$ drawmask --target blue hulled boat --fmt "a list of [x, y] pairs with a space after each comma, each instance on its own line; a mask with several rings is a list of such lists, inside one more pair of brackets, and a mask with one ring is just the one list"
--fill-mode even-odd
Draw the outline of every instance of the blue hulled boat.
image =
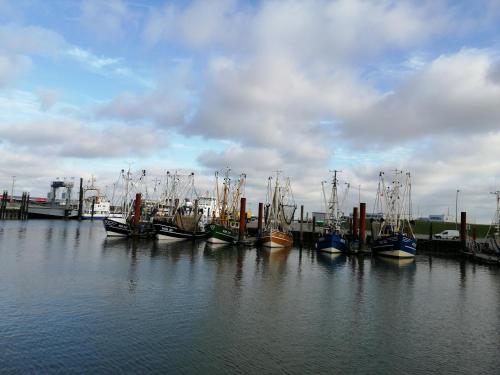
[[371, 248], [373, 254], [400, 258], [413, 258], [416, 254], [416, 240], [410, 223], [411, 211], [411, 191], [410, 172], [404, 174], [405, 178], [403, 180], [403, 171], [395, 170], [391, 186], [385, 186], [384, 173], [380, 172], [380, 178], [377, 196], [376, 207], [380, 208], [383, 213], [383, 219], [381, 219], [380, 228], [374, 237]]
[[[323, 182], [323, 195], [326, 205], [328, 208], [325, 219], [325, 230], [323, 234], [316, 243], [316, 250], [319, 251], [331, 253], [346, 253], [348, 250], [348, 242], [344, 235], [342, 225], [342, 219], [343, 215], [339, 207], [337, 188], [338, 183], [337, 176], [337, 172], [335, 169], [332, 184], [332, 189], [328, 203], [326, 201], [326, 196]], [[347, 189], [345, 193], [347, 195]]]
[[416, 256], [416, 238], [410, 237], [404, 233], [396, 233], [391, 235], [378, 238], [373, 242], [372, 247], [372, 253], [376, 255], [381, 255], [402, 258], [410, 258]]
[[331, 253], [343, 253], [347, 252], [348, 248], [347, 241], [343, 235], [339, 233], [324, 233], [318, 240], [316, 244], [316, 250]]

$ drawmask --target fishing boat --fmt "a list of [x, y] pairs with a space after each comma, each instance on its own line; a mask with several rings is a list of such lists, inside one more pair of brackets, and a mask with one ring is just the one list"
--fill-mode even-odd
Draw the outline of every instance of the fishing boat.
[[411, 219], [411, 187], [410, 172], [405, 173], [399, 170], [395, 170], [393, 180], [391, 184], [387, 187], [384, 178], [384, 172], [380, 172], [379, 177], [379, 182], [375, 206], [376, 211], [378, 208], [383, 214], [376, 237], [373, 241], [371, 248], [373, 254], [401, 258], [410, 258], [415, 257], [416, 251], [416, 240], [410, 223]]
[[130, 216], [132, 200], [131, 198], [132, 190], [132, 181], [133, 177], [129, 167], [126, 173], [124, 169], [122, 169], [118, 180], [122, 183], [122, 188], [123, 188], [120, 212], [104, 218], [103, 223], [107, 236], [112, 237], [126, 237], [130, 236], [132, 232]]
[[[141, 196], [138, 192], [144, 189], [146, 173], [146, 170], [141, 170], [139, 174], [134, 176], [129, 167], [126, 172], [122, 168], [117, 185], [122, 185], [121, 208], [116, 212], [103, 219], [103, 223], [107, 236], [118, 236], [120, 237], [133, 236], [147, 237], [151, 235], [152, 229], [147, 219], [148, 213], [146, 212], [142, 215], [144, 201], [143, 203]], [[133, 212], [132, 207], [136, 207]]]
[[492, 222], [487, 233], [486, 237], [492, 250], [498, 255], [500, 255], [500, 191], [496, 191], [493, 193], [496, 197], [496, 211]]
[[[173, 175], [168, 172], [167, 175], [165, 192], [164, 196], [161, 200], [161, 210], [158, 211], [153, 220], [156, 237], [161, 240], [172, 241], [179, 241], [189, 239], [198, 239], [205, 238], [207, 234], [204, 229], [202, 220], [203, 216], [203, 210], [198, 205], [198, 200], [195, 198], [193, 204], [193, 197], [198, 197], [194, 185], [194, 172], [186, 176], [179, 175], [176, 171]], [[186, 198], [181, 202], [181, 196], [187, 197], [189, 194], [191, 198]]]
[[[324, 183], [322, 183], [323, 191], [323, 198], [325, 202], [325, 206], [328, 207], [325, 219], [325, 227], [324, 232], [316, 243], [316, 249], [319, 251], [331, 253], [346, 253], [348, 250], [348, 242], [345, 236], [345, 232], [342, 227], [343, 221], [343, 214], [340, 209], [337, 189], [338, 185], [337, 173], [341, 171], [334, 170], [333, 173], [332, 187], [329, 200], [327, 201], [324, 187]], [[345, 201], [349, 185], [348, 184], [342, 201]]]
[[84, 197], [83, 200], [82, 220], [102, 220], [110, 215], [110, 211], [111, 205], [110, 201], [102, 194], [100, 190], [95, 184], [95, 178], [92, 176], [88, 184], [83, 190]]
[[208, 234], [207, 242], [211, 244], [233, 244], [238, 241], [239, 231], [239, 213], [240, 197], [243, 191], [246, 177], [246, 174], [241, 174], [235, 186], [231, 189], [231, 180], [229, 177], [229, 169], [226, 170], [222, 185], [220, 189], [218, 178], [218, 171], [215, 175], [216, 209], [210, 222], [206, 225], [205, 229]]
[[272, 177], [269, 177], [268, 182], [265, 215], [265, 223], [263, 232], [259, 242], [266, 248], [271, 249], [277, 249], [289, 247], [293, 246], [293, 237], [290, 228], [294, 213], [296, 209], [296, 205], [294, 201], [289, 178], [286, 178], [283, 184], [281, 184], [280, 177], [280, 173], [278, 170], [273, 188]]

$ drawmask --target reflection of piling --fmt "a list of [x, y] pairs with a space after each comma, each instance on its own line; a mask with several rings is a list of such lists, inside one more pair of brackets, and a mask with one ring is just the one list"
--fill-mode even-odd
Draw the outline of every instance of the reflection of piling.
[[91, 220], [92, 222], [94, 217], [95, 211], [95, 204], [96, 199], [94, 196], [92, 199], [91, 214]]
[[359, 228], [360, 244], [360, 248], [361, 250], [364, 246], [366, 237], [366, 203], [360, 203], [360, 215]]
[[83, 194], [84, 196], [83, 189], [83, 178], [80, 178], [79, 192], [79, 196], [78, 215], [78, 219], [80, 220], [82, 219], [83, 211]]
[[467, 236], [466, 229], [467, 225], [466, 220], [466, 212], [461, 212], [460, 231], [460, 238], [462, 245], [463, 248], [465, 248]]
[[239, 241], [242, 241], [244, 238], [246, 227], [246, 198], [242, 197], [240, 203], [240, 213], [239, 232]]
[[353, 226], [352, 231], [353, 237], [354, 239], [358, 238], [358, 207], [354, 207], [353, 210]]
[[262, 234], [263, 220], [263, 203], [259, 203], [258, 214], [258, 230], [257, 234], [259, 238]]
[[141, 193], [137, 193], [136, 196], [135, 201], [134, 220], [134, 224], [136, 227], [140, 223], [141, 215]]

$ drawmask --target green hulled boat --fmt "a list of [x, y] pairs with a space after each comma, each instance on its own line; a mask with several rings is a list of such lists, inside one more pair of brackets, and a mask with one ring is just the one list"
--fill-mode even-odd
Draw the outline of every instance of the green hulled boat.
[[238, 241], [239, 231], [239, 202], [243, 189], [245, 181], [245, 174], [240, 175], [235, 186], [231, 186], [231, 181], [229, 177], [229, 173], [230, 169], [226, 169], [224, 178], [221, 188], [219, 185], [218, 172], [215, 173], [215, 189], [217, 200], [215, 213], [213, 211], [213, 217], [210, 223], [205, 226], [205, 230], [208, 234], [207, 242], [211, 244], [233, 244]]
[[220, 224], [213, 223], [211, 224], [207, 224], [205, 228], [206, 232], [208, 232], [208, 237], [207, 242], [213, 244], [232, 244], [237, 242], [238, 238], [238, 231]]

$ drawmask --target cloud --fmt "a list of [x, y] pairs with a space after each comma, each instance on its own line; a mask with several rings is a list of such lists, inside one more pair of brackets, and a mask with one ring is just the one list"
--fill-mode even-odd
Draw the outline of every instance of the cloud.
[[0, 88], [13, 84], [18, 79], [28, 72], [29, 72], [33, 65], [31, 56], [54, 56], [58, 53], [59, 49], [64, 43], [64, 38], [58, 34], [50, 30], [36, 26], [21, 26], [10, 24], [0, 25]]
[[51, 155], [84, 159], [101, 158], [111, 158], [123, 156], [146, 156], [152, 151], [166, 146], [166, 137], [164, 133], [147, 127], [137, 128], [129, 127], [118, 124], [106, 126], [91, 126], [72, 120], [47, 120], [43, 121], [18, 123], [1, 126], [3, 141], [21, 150], [25, 150], [30, 153], [40, 152], [46, 155]]
[[105, 1], [97, 0], [84, 0], [81, 4], [81, 21], [83, 25], [99, 39], [106, 40], [120, 38], [124, 37], [128, 28], [133, 24], [134, 17], [132, 12], [124, 1], [120, 0], [109, 0]]
[[78, 47], [73, 46], [66, 50], [66, 54], [70, 57], [78, 61], [83, 64], [95, 69], [102, 69], [102, 68], [118, 64], [120, 60], [115, 58], [103, 57], [99, 57], [95, 55], [88, 51]]
[[61, 48], [65, 43], [64, 38], [59, 34], [51, 30], [37, 26], [22, 26], [10, 24], [0, 25], [0, 50], [8, 53], [17, 54], [52, 56], [57, 55]]
[[36, 93], [39, 99], [42, 111], [46, 111], [51, 109], [59, 100], [60, 96], [60, 92], [58, 90], [50, 89], [45, 89], [41, 88], [43, 89], [38, 89]]
[[109, 103], [97, 109], [97, 116], [103, 118], [114, 118], [124, 120], [128, 122], [143, 122], [147, 121], [155, 123], [158, 128], [180, 127], [184, 121], [184, 116], [187, 111], [187, 105], [175, 97], [174, 93], [160, 89], [144, 95], [125, 93], [114, 99]]
[[179, 61], [175, 62], [170, 62], [170, 66], [165, 69], [162, 76], [157, 80], [156, 87], [143, 93], [123, 93], [109, 102], [99, 106], [95, 111], [98, 118], [109, 118], [129, 122], [145, 122], [155, 124], [158, 128], [163, 129], [171, 128], [176, 129], [182, 128], [187, 118], [193, 110], [195, 103], [193, 80], [193, 72], [189, 61]]
[[21, 76], [31, 69], [32, 63], [30, 58], [26, 56], [14, 54], [15, 55], [0, 55], [0, 88], [6, 87], [17, 80]]
[[353, 140], [364, 142], [369, 140], [380, 145], [415, 141], [419, 139], [442, 134], [473, 134], [496, 130], [500, 121], [500, 85], [495, 81], [493, 60], [486, 51], [468, 49], [464, 49], [455, 54], [440, 56], [430, 63], [393, 91], [383, 95], [371, 105], [361, 111], [352, 111], [343, 117], [342, 131]]
[[191, 47], [196, 48], [203, 48], [208, 45], [227, 44], [233, 45], [244, 37], [243, 30], [247, 17], [244, 13], [238, 11], [238, 2], [231, 0], [211, 0], [207, 1], [193, 1], [183, 8], [168, 2], [160, 9], [151, 9], [148, 16], [144, 30], [144, 36], [146, 41], [152, 45], [162, 41], [181, 41]]
[[163, 8], [152, 8], [146, 22], [144, 37], [150, 43], [158, 43], [164, 41], [182, 44], [194, 49], [221, 48], [223, 52], [231, 51], [241, 56], [271, 54], [289, 57], [300, 63], [312, 64], [345, 61], [362, 56], [371, 56], [392, 47], [404, 49], [422, 44], [431, 38], [442, 34], [454, 25], [452, 9], [444, 9], [439, 3], [433, 2], [415, 3], [411, 1], [371, 1], [349, 0], [329, 1], [319, 0], [306, 2], [294, 0], [284, 1], [268, 1], [252, 6], [239, 1], [193, 1], [181, 7], [168, 2]]

